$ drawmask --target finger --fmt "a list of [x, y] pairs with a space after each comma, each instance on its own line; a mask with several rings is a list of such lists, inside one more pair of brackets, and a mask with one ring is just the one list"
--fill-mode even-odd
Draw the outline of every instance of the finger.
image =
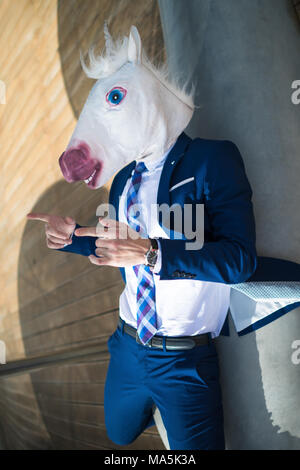
[[53, 249], [59, 249], [64, 247], [66, 245], [63, 243], [64, 244], [60, 243], [54, 243], [50, 241], [47, 238], [47, 247]]
[[98, 237], [95, 243], [96, 245], [100, 247], [103, 243], [103, 246], [105, 246], [110, 243], [114, 240], [116, 240], [116, 235], [114, 231], [103, 232], [103, 234], [101, 230], [100, 233], [97, 228], [97, 235]]
[[116, 240], [114, 239], [111, 240], [109, 239], [98, 238], [95, 243], [96, 246], [100, 248], [109, 249], [116, 250], [118, 247]]
[[107, 256], [107, 253], [104, 253], [106, 252], [104, 251], [109, 249], [105, 248], [101, 247], [103, 248], [97, 248], [95, 251], [96, 255], [100, 257]]
[[27, 216], [28, 219], [33, 220], [38, 220], [48, 223], [50, 219], [50, 216], [48, 214], [42, 213], [28, 213]]
[[96, 238], [95, 245], [95, 246], [99, 247], [97, 248], [105, 247], [105, 240], [101, 239], [103, 238], [98, 238], [97, 240]]
[[100, 222], [103, 226], [108, 227], [115, 227], [118, 223], [118, 221], [111, 219], [99, 217], [99, 224]]
[[50, 235], [65, 241], [69, 240], [69, 234], [64, 233], [52, 227], [48, 224], [45, 227], [46, 235], [48, 236]]
[[[97, 226], [97, 232], [99, 236], [100, 237], [106, 239], [114, 239], [119, 238], [124, 239], [128, 238], [128, 234], [129, 226], [126, 224], [112, 219], [108, 219], [104, 220], [99, 219], [99, 222]], [[100, 228], [102, 224], [103, 228]]]
[[65, 244], [72, 244], [72, 240], [68, 239], [63, 240], [63, 239], [50, 235], [47, 235], [47, 239], [51, 242], [53, 243], [62, 244], [63, 241], [64, 243]]
[[79, 228], [75, 230], [75, 235], [78, 236], [91, 236], [98, 237], [98, 235], [96, 232], [96, 227], [86, 227], [82, 228]]
[[91, 255], [88, 257], [91, 263], [97, 265], [107, 265], [108, 263], [108, 258], [100, 258], [93, 255]]
[[108, 232], [110, 230], [106, 227], [101, 226], [103, 225], [97, 224], [96, 229], [96, 233], [99, 238], [112, 238], [112, 234]]
[[68, 216], [64, 218], [64, 220], [67, 224], [72, 225], [76, 224], [75, 220], [71, 217]]

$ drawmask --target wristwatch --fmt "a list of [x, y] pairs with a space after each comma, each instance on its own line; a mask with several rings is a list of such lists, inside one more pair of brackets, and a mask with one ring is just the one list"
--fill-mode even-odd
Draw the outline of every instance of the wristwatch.
[[157, 260], [158, 254], [158, 243], [156, 239], [153, 239], [149, 238], [151, 245], [148, 251], [146, 252], [145, 257], [145, 265], [153, 268], [154, 267]]

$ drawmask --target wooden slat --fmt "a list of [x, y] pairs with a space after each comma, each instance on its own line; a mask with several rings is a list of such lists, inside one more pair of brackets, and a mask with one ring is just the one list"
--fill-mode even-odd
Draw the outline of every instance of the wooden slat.
[[[39, 211], [71, 216], [82, 225], [96, 225], [95, 211], [99, 203], [107, 201], [110, 181], [102, 191], [91, 192], [81, 183], [70, 185], [64, 182], [58, 164], [58, 158], [65, 149], [93, 82], [84, 76], [79, 64], [79, 48], [85, 53], [92, 42], [97, 42], [99, 51], [104, 45], [103, 22], [108, 18], [112, 35], [128, 33], [131, 24], [135, 24], [140, 30], [146, 50], [153, 59], [161, 60], [165, 58], [157, 2], [153, 0], [30, 0], [1, 0], [0, 5], [0, 62], [1, 78], [7, 85], [6, 106], [0, 106], [1, 187], [0, 262], [0, 338], [6, 341], [8, 366], [13, 360], [29, 361], [32, 354], [46, 355], [51, 358], [63, 348], [86, 347], [99, 341], [105, 342], [116, 326], [120, 291], [124, 288], [119, 271], [114, 268], [98, 268], [82, 257], [50, 250], [46, 247], [43, 225], [26, 220], [26, 212]], [[112, 449], [116, 447], [107, 437], [104, 426], [103, 393], [109, 353], [102, 359], [78, 360], [78, 364], [67, 364], [41, 368], [32, 372], [0, 379], [0, 434], [5, 433], [5, 445], [11, 449], [38, 449], [53, 448], [88, 449], [103, 448]], [[162, 444], [155, 429], [143, 434], [130, 448], [161, 448]]]

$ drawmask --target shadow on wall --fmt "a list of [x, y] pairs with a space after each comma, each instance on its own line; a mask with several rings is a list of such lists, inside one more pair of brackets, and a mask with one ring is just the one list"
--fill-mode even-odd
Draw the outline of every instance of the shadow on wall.
[[228, 449], [282, 449], [300, 449], [299, 401], [300, 365], [293, 364], [291, 360], [292, 351], [291, 346], [293, 339], [291, 331], [295, 332], [295, 339], [300, 329], [299, 310], [294, 310], [259, 331], [240, 337], [236, 333], [232, 322], [230, 322], [230, 337], [218, 337], [217, 342], [217, 348], [219, 356], [224, 408], [226, 442]]
[[[96, 315], [106, 310], [109, 306], [104, 307], [104, 301], [103, 297], [96, 310], [91, 297], [98, 292], [104, 291], [105, 286], [119, 282], [120, 278], [119, 273], [112, 268], [106, 267], [100, 269], [90, 263], [87, 257], [48, 249], [46, 245], [44, 223], [37, 221], [28, 221], [23, 234], [18, 265], [18, 288], [20, 312], [20, 320], [26, 356], [43, 353], [70, 346], [74, 343], [89, 340], [89, 330], [85, 327], [85, 334], [80, 332], [79, 323], [87, 320], [87, 309], [79, 303], [85, 298], [85, 304], [89, 303], [90, 314]], [[61, 215], [70, 215], [81, 225], [96, 225], [97, 219], [95, 214], [97, 206], [108, 200], [108, 191], [103, 188], [97, 191], [89, 191], [82, 182], [71, 185], [61, 180], [45, 192], [32, 209], [32, 212], [43, 212]], [[78, 332], [74, 329], [78, 322]], [[70, 324], [70, 329], [65, 327]]]
[[[123, 283], [118, 269], [109, 267], [97, 267], [81, 256], [47, 249], [43, 222], [28, 222], [25, 227], [20, 249], [18, 268], [18, 293], [21, 330], [26, 356], [43, 355], [50, 356], [56, 352], [83, 347], [101, 341], [105, 342], [116, 326], [118, 315], [118, 305]], [[108, 356], [100, 360], [93, 358], [73, 364], [45, 368], [31, 373], [26, 388], [20, 381], [19, 387], [28, 406], [20, 418], [22, 429], [38, 449], [46, 447], [39, 439], [39, 430], [31, 425], [36, 418], [33, 403], [37, 400], [43, 422], [51, 438], [50, 444], [53, 448], [88, 449], [118, 448], [107, 438], [104, 423], [103, 394]], [[84, 54], [94, 42], [98, 45], [96, 52], [100, 52], [104, 44], [103, 30], [104, 20], [108, 21], [113, 36], [127, 34], [133, 23], [140, 29], [147, 53], [152, 60], [159, 63], [165, 59], [164, 47], [158, 6], [156, 0], [73, 0], [67, 1], [57, 0], [57, 13], [59, 53], [66, 91], [75, 116], [78, 117], [94, 81], [87, 78], [81, 69], [79, 57], [80, 48]], [[61, 180], [44, 192], [31, 211], [73, 216], [80, 225], [95, 225], [97, 221], [95, 213], [98, 205], [108, 200], [108, 191], [104, 188], [92, 192], [82, 183], [69, 184]], [[131, 447], [138, 449], [160, 449], [162, 445], [157, 432], [152, 430], [142, 435]], [[10, 443], [14, 446], [14, 436]]]
[[[118, 270], [110, 267], [97, 267], [91, 264], [88, 259], [82, 256], [48, 249], [45, 242], [44, 223], [27, 221], [22, 239], [18, 267], [18, 291], [20, 324], [26, 357], [41, 355], [50, 356], [55, 353], [88, 346], [100, 342], [106, 343], [108, 337], [115, 330], [118, 314], [118, 300], [123, 284]], [[54, 448], [61, 448], [64, 443], [64, 439], [68, 439], [68, 448], [76, 448], [76, 441], [83, 441], [86, 448], [90, 442], [107, 448], [109, 445], [104, 426], [103, 407], [103, 391], [108, 355], [101, 358], [93, 357], [79, 361], [75, 364], [59, 365], [42, 369], [31, 373], [32, 388], [39, 407], [40, 412]], [[31, 210], [37, 212], [48, 212], [60, 215], [70, 215], [82, 225], [96, 225], [95, 211], [98, 204], [107, 201], [108, 190], [89, 191], [82, 183], [71, 185], [61, 180], [45, 192]], [[28, 422], [25, 427], [34, 442], [34, 432], [31, 433], [30, 418], [24, 411], [23, 421]], [[77, 428], [80, 421], [85, 421], [85, 429]], [[88, 440], [84, 434], [88, 430], [90, 434]], [[95, 425], [98, 427], [92, 432]], [[22, 391], [28, 395], [28, 391]]]
[[[146, 431], [133, 443], [127, 447], [117, 446], [107, 436], [104, 421], [104, 387], [109, 357], [106, 344], [108, 338], [116, 328], [118, 319], [119, 298], [124, 286], [119, 270], [113, 267], [92, 265], [87, 257], [48, 249], [45, 242], [44, 222], [27, 221], [21, 243], [18, 267], [18, 291], [20, 323], [26, 358], [41, 354], [50, 358], [54, 353], [71, 352], [76, 347], [76, 354], [82, 352], [81, 358], [68, 363], [59, 363], [50, 367], [44, 367], [29, 373], [27, 382], [20, 381], [20, 376], [15, 378], [19, 381], [18, 390], [24, 397], [27, 406], [20, 412], [21, 431], [26, 432], [31, 443], [29, 448], [76, 449], [90, 450], [101, 449], [164, 449], [161, 440], [154, 427]], [[35, 212], [49, 212], [59, 215], [70, 215], [81, 225], [95, 226], [97, 222], [95, 214], [98, 205], [108, 201], [108, 191], [104, 188], [92, 192], [82, 183], [69, 184], [61, 180], [44, 193], [32, 209]], [[85, 347], [103, 345], [103, 353], [84, 355]], [[37, 428], [32, 420], [42, 422], [49, 436], [47, 440], [41, 440], [41, 427]], [[13, 401], [9, 390], [7, 404], [7, 413]], [[15, 436], [10, 436], [10, 448], [16, 448]]]

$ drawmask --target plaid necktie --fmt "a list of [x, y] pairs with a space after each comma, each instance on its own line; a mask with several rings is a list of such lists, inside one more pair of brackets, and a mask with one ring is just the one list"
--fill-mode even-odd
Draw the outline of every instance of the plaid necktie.
[[[137, 333], [140, 340], [144, 345], [147, 344], [157, 331], [157, 323], [155, 301], [155, 290], [154, 277], [149, 267], [142, 264], [140, 265], [132, 266], [138, 281], [137, 294]], [[148, 170], [143, 162], [139, 162], [135, 168], [127, 194], [126, 209], [126, 215], [129, 226], [138, 232], [144, 238], [148, 237], [145, 229], [138, 220], [137, 202], [137, 194], [141, 184], [142, 178], [142, 173]]]

